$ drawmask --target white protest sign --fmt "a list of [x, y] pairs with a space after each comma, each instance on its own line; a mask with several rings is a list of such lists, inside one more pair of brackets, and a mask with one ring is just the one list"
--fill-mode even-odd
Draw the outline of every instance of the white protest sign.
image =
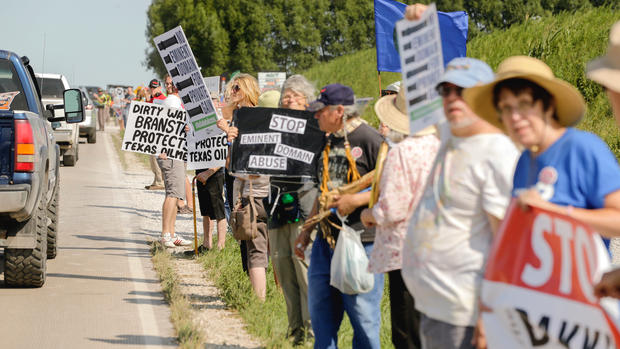
[[286, 72], [258, 72], [258, 82], [261, 93], [270, 90], [281, 90], [283, 84], [286, 79]]
[[167, 70], [179, 92], [181, 98], [189, 116], [189, 123], [195, 132], [203, 130], [206, 137], [218, 135], [220, 131], [216, 126], [217, 115], [210, 96], [194, 56], [182, 28], [179, 26], [167, 32], [154, 38], [155, 44]]
[[304, 134], [306, 126], [306, 120], [282, 115], [279, 115], [274, 113], [271, 118], [270, 122], [269, 127], [272, 130], [291, 133]]
[[161, 105], [157, 105], [152, 103], [132, 101], [129, 110], [125, 132], [122, 145], [122, 150], [153, 155], [166, 154], [168, 158], [172, 159], [186, 161], [187, 151], [185, 138], [186, 112], [180, 109], [171, 108]]
[[406, 19], [401, 20], [396, 23], [403, 81], [406, 93], [407, 109], [410, 120], [411, 135], [444, 119], [442, 100], [434, 88], [440, 80], [444, 70], [438, 18], [435, 4], [430, 4], [420, 20], [410, 21]]
[[220, 77], [218, 76], [211, 76], [209, 77], [203, 77], [207, 89], [212, 97], [216, 98], [219, 97], [220, 89]]
[[187, 138], [188, 155], [187, 170], [207, 169], [210, 168], [221, 167], [225, 165], [228, 150], [227, 135], [223, 132], [214, 136], [203, 138], [197, 138], [191, 131]]

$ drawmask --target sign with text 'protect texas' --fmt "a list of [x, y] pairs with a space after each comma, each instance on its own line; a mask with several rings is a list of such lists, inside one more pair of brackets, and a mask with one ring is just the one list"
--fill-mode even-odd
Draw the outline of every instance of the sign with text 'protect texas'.
[[570, 217], [535, 208], [524, 211], [514, 201], [509, 208], [495, 240], [488, 260], [481, 293], [481, 302], [493, 311], [482, 313], [489, 348], [618, 348], [620, 337], [617, 326], [620, 318], [620, 304], [617, 300], [607, 299], [598, 300], [593, 293], [593, 285], [604, 271], [610, 267], [609, 255], [599, 235], [582, 223]]
[[239, 130], [239, 135], [233, 143], [231, 163], [233, 173], [287, 176], [296, 176], [315, 177], [318, 159], [325, 143], [325, 134], [318, 128], [318, 123], [312, 112], [285, 109], [263, 108], [242, 108], [235, 113], [235, 125]]

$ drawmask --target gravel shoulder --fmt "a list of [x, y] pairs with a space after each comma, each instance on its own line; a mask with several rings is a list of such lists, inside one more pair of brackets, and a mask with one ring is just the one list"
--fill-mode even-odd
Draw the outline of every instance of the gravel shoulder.
[[[169, 249], [174, 257], [174, 268], [179, 278], [179, 285], [183, 293], [191, 304], [193, 318], [202, 330], [206, 339], [205, 348], [262, 348], [261, 342], [247, 333], [245, 324], [237, 313], [226, 306], [213, 282], [207, 278], [207, 274], [201, 265], [194, 260], [183, 256], [183, 251], [194, 247]], [[135, 196], [134, 206], [147, 214], [141, 215], [141, 225], [146, 241], [151, 242], [159, 239], [161, 230], [161, 208], [164, 198], [163, 190], [155, 191], [139, 190]], [[135, 154], [119, 150], [119, 156], [125, 157], [126, 167], [123, 171], [123, 178], [130, 187], [141, 188], [151, 183], [152, 175]], [[193, 219], [191, 215], [177, 215], [176, 233], [186, 239], [194, 241], [193, 225]], [[202, 233], [202, 218], [198, 217], [197, 223], [199, 238]]]

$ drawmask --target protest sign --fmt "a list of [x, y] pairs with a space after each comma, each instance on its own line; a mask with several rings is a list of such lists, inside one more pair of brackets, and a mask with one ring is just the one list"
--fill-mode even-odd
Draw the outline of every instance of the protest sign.
[[132, 101], [129, 110], [125, 132], [122, 145], [122, 150], [153, 155], [166, 154], [168, 158], [172, 159], [185, 161], [187, 156], [185, 128], [186, 122], [186, 111], [145, 102]]
[[599, 302], [593, 294], [593, 284], [610, 265], [609, 256], [600, 237], [587, 226], [572, 218], [536, 208], [524, 211], [513, 201], [496, 237], [488, 261], [482, 287], [481, 302], [493, 311], [482, 313], [489, 348], [617, 348], [620, 343], [620, 335], [617, 328], [620, 310], [618, 300], [605, 299]]
[[188, 158], [187, 167], [188, 170], [204, 169], [219, 167], [221, 167], [225, 165], [228, 150], [227, 135], [223, 132], [210, 137], [202, 138], [197, 138], [191, 130], [187, 137]]
[[399, 47], [403, 83], [406, 90], [407, 110], [409, 116], [411, 135], [431, 125], [438, 123], [444, 118], [442, 100], [434, 88], [440, 80], [444, 70], [442, 53], [441, 40], [438, 21], [438, 17], [435, 4], [431, 4], [419, 20], [411, 21], [404, 19], [396, 23], [396, 27]]
[[220, 76], [211, 76], [209, 77], [203, 77], [206, 87], [209, 92], [210, 95], [214, 98], [218, 98], [220, 93]]
[[316, 176], [316, 167], [320, 153], [323, 149], [325, 141], [324, 133], [320, 130], [312, 112], [287, 109], [259, 108], [241, 108], [235, 115], [235, 125], [239, 130], [239, 135], [233, 143], [231, 163], [232, 172], [236, 173], [287, 176], [297, 176], [312, 177]]
[[198, 132], [202, 130], [205, 137], [215, 136], [221, 131], [216, 127], [217, 115], [210, 96], [192, 51], [188, 43], [182, 28], [179, 26], [161, 35], [154, 38], [154, 42], [167, 70], [171, 77], [173, 82], [179, 91], [179, 95], [182, 100], [189, 117], [189, 123], [194, 131]]
[[284, 82], [286, 79], [286, 72], [258, 72], [258, 82], [261, 93], [270, 90], [276, 90], [280, 91]]

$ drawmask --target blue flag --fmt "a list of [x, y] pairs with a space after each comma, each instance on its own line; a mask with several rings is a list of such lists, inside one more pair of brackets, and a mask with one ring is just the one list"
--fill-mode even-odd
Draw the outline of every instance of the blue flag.
[[[407, 5], [393, 0], [374, 0], [375, 25], [377, 63], [377, 71], [401, 72], [400, 59], [394, 41], [394, 33], [395, 23], [404, 17], [404, 13]], [[452, 12], [447, 13], [438, 11], [438, 15], [444, 63], [445, 66], [453, 58], [466, 56], [466, 42], [468, 31], [468, 16], [464, 11]]]

